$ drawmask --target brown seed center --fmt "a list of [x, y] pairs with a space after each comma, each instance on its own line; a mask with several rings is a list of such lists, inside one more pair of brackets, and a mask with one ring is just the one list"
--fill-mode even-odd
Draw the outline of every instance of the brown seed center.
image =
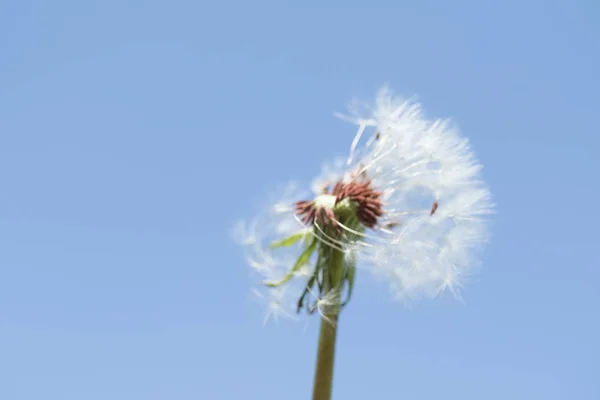
[[[345, 182], [339, 181], [331, 188], [327, 186], [324, 190], [324, 195], [328, 195], [335, 196], [335, 205], [344, 200], [348, 199], [354, 203], [356, 207], [356, 215], [359, 220], [365, 227], [372, 228], [376, 226], [378, 218], [384, 214], [383, 205], [380, 199], [382, 193], [373, 189], [371, 180], [364, 180], [360, 182], [355, 180], [350, 182]], [[320, 206], [313, 200], [304, 200], [296, 203], [296, 214], [301, 217], [303, 222], [307, 225], [312, 225], [317, 219], [327, 226], [334, 226], [339, 222], [331, 207], [324, 206]]]

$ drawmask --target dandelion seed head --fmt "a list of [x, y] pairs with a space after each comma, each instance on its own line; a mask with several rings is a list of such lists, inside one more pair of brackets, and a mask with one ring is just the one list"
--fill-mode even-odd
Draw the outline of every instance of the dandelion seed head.
[[379, 275], [386, 276], [395, 294], [400, 298], [433, 297], [446, 289], [456, 295], [464, 278], [477, 263], [476, 256], [488, 237], [485, 218], [494, 212], [491, 196], [481, 177], [482, 167], [471, 150], [469, 142], [448, 119], [427, 120], [419, 104], [393, 95], [387, 87], [378, 92], [374, 107], [363, 107], [367, 114], [354, 115], [353, 121], [361, 131], [360, 121], [370, 120], [372, 140], [367, 139], [363, 147], [353, 150], [362, 157], [356, 157], [356, 163], [370, 166], [365, 172], [372, 175], [373, 186], [382, 193], [384, 216], [380, 231], [385, 231], [385, 224], [393, 225], [387, 241], [378, 242], [378, 247], [368, 259], [373, 270]]
[[[341, 251], [346, 265], [369, 271], [381, 280], [387, 281], [395, 297], [406, 302], [419, 298], [433, 298], [447, 291], [459, 299], [461, 289], [479, 261], [478, 256], [489, 237], [487, 218], [495, 212], [490, 193], [482, 178], [482, 167], [472, 151], [469, 141], [461, 135], [457, 127], [448, 119], [427, 119], [419, 102], [395, 96], [389, 88], [383, 88], [377, 95], [373, 104], [356, 101], [352, 104], [350, 115], [335, 114], [340, 118], [357, 126], [356, 134], [350, 144], [349, 157], [324, 164], [320, 173], [305, 190], [290, 184], [269, 202], [270, 206], [253, 221], [238, 223], [234, 237], [245, 248], [249, 264], [263, 279], [285, 283], [285, 292], [273, 287], [266, 288], [272, 297], [269, 314], [292, 315], [290, 310], [308, 304], [307, 309], [326, 315], [332, 311], [327, 308], [339, 304], [340, 291], [327, 290], [322, 284], [326, 276], [320, 262], [328, 262], [329, 250]], [[303, 293], [297, 304], [284, 298], [288, 293]]]

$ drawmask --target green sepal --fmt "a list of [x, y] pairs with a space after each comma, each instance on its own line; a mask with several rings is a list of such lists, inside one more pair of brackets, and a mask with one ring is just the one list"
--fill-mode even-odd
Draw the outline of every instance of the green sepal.
[[265, 281], [261, 283], [265, 285], [271, 287], [276, 287], [286, 283], [293, 278], [294, 274], [304, 265], [308, 262], [316, 247], [318, 242], [314, 237], [311, 241], [307, 247], [302, 253], [292, 268], [284, 277], [284, 278], [277, 282], [271, 281]]
[[349, 302], [352, 295], [354, 284], [356, 272], [356, 267], [355, 262], [351, 262], [353, 263], [349, 263], [346, 267], [346, 270], [344, 276], [344, 281], [347, 282], [348, 286], [347, 295], [345, 300], [342, 304], [342, 308], [343, 307]]
[[269, 247], [272, 249], [284, 247], [288, 247], [293, 245], [306, 236], [307, 232], [305, 231], [301, 231], [279, 241], [272, 243]]
[[[310, 293], [314, 285], [318, 278], [319, 266], [318, 268], [318, 264], [308, 281], [302, 294], [298, 301], [297, 306], [297, 313], [299, 313], [304, 305], [304, 301], [306, 296]], [[307, 309], [308, 311], [308, 307], [307, 305]]]

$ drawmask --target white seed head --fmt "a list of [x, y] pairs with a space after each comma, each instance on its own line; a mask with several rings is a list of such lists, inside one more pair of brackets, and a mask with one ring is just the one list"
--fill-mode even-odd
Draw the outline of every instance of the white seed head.
[[[295, 185], [286, 187], [254, 221], [238, 223], [234, 237], [245, 249], [249, 266], [265, 280], [276, 281], [285, 278], [308, 242], [318, 236], [318, 246], [328, 246], [344, 253], [344, 262], [370, 272], [388, 281], [396, 297], [406, 301], [419, 297], [434, 297], [447, 290], [459, 298], [461, 288], [479, 261], [477, 256], [489, 237], [486, 218], [495, 211], [491, 196], [481, 177], [482, 167], [471, 150], [469, 142], [449, 120], [426, 119], [419, 103], [395, 96], [385, 87], [378, 94], [373, 105], [355, 102], [352, 116], [336, 115], [357, 125], [357, 132], [350, 145], [349, 157], [324, 164], [321, 173], [302, 194]], [[285, 291], [278, 287], [265, 290], [271, 298], [268, 315], [291, 315], [297, 304], [287, 294], [296, 295], [306, 290], [306, 280], [313, 275], [314, 258], [292, 272], [295, 279], [286, 280]], [[339, 303], [339, 293], [316, 293], [309, 291], [319, 312]], [[289, 237], [300, 238], [278, 249], [269, 248], [273, 243]], [[336, 229], [332, 235], [331, 225]]]
[[358, 124], [357, 136], [365, 137], [364, 121], [368, 121], [368, 128], [372, 131], [371, 140], [367, 139], [362, 147], [358, 146], [350, 150], [359, 155], [349, 164], [368, 165], [367, 173], [373, 175], [373, 186], [384, 193], [386, 214], [379, 224], [386, 224], [386, 218], [399, 224], [397, 228], [388, 234], [390, 239], [376, 242], [377, 246], [368, 259], [373, 270], [389, 279], [395, 293], [402, 298], [436, 295], [447, 288], [457, 295], [463, 279], [477, 263], [476, 255], [488, 237], [485, 218], [495, 210], [489, 191], [480, 177], [482, 167], [472, 152], [469, 143], [448, 120], [426, 120], [419, 104], [395, 96], [385, 87], [378, 94], [374, 107], [365, 107], [367, 114], [344, 118]]

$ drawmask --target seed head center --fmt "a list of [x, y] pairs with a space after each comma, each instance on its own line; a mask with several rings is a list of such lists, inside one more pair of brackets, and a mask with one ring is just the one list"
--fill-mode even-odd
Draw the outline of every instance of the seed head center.
[[311, 225], [315, 223], [322, 223], [326, 226], [337, 226], [341, 219], [345, 219], [351, 216], [356, 217], [362, 225], [368, 228], [374, 228], [377, 224], [377, 219], [384, 214], [383, 205], [380, 199], [382, 193], [373, 189], [371, 180], [364, 179], [360, 181], [343, 182], [339, 181], [332, 187], [326, 187], [323, 194], [319, 195], [313, 200], [300, 201], [296, 203], [296, 214], [302, 217], [302, 221], [307, 225]]

